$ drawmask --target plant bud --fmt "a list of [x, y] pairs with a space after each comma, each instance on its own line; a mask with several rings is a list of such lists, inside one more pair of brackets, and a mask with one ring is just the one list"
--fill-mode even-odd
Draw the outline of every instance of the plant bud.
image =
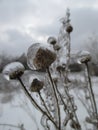
[[73, 31], [73, 27], [70, 25], [68, 25], [66, 29], [66, 32], [71, 33]]
[[91, 61], [91, 56], [89, 52], [87, 51], [81, 51], [78, 57], [80, 57], [78, 59], [78, 63], [81, 64], [82, 63], [86, 63], [90, 61]]
[[3, 73], [8, 75], [10, 79], [17, 79], [17, 78], [22, 76], [24, 72], [25, 69], [23, 65], [19, 62], [14, 62], [12, 63], [11, 63], [6, 66], [5, 67], [3, 71]]
[[59, 73], [61, 71], [65, 71], [65, 67], [64, 67], [60, 65], [59, 66], [58, 65], [56, 69]]
[[80, 62], [82, 63], [86, 63], [90, 61], [91, 61], [91, 56], [87, 56], [83, 58], [82, 58]]
[[57, 41], [55, 37], [49, 37], [47, 41], [49, 43], [52, 45], [54, 45], [58, 42]]
[[30, 91], [33, 92], [38, 92], [43, 88], [44, 84], [44, 83], [36, 78], [35, 78], [31, 84]]
[[55, 51], [58, 51], [62, 48], [60, 46], [56, 44], [56, 45], [53, 46], [53, 47]]
[[74, 120], [70, 122], [70, 124], [71, 128], [76, 129], [80, 129], [80, 127], [81, 127], [79, 123], [78, 123]]

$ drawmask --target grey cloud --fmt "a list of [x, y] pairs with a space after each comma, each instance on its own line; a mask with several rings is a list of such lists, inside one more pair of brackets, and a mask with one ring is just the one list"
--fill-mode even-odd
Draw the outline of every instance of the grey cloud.
[[4, 0], [0, 2], [0, 22], [3, 22], [7, 23], [13, 21], [13, 22], [17, 22], [22, 19], [22, 18], [27, 16], [29, 13], [29, 16], [31, 12], [32, 13], [36, 12], [36, 5], [34, 2], [33, 4], [29, 1], [31, 0], [22, 0], [18, 1], [16, 0], [12, 0], [6, 1], [8, 0]]
[[[78, 9], [74, 9], [70, 10], [71, 16], [70, 15], [71, 21], [71, 23], [74, 29], [73, 30], [72, 35], [71, 33], [72, 41], [72, 48], [74, 49], [79, 48], [83, 43], [84, 45], [84, 40], [87, 39], [90, 34], [94, 32], [94, 33], [98, 33], [98, 28], [96, 27], [98, 19], [98, 10], [96, 10], [88, 8], [76, 8]], [[50, 24], [48, 26], [48, 24], [44, 26], [40, 26], [35, 28], [30, 28], [31, 33], [35, 33], [40, 36], [40, 35], [42, 36], [47, 35], [45, 36], [50, 35], [55, 35], [57, 36], [61, 25], [59, 20], [60, 20], [61, 17], [57, 18], [59, 19], [54, 19], [54, 21]]]
[[72, 40], [73, 44], [72, 42], [73, 47], [81, 46], [81, 44], [86, 44], [84, 43], [85, 41], [91, 33], [98, 33], [98, 28], [96, 27], [97, 25], [98, 17], [97, 13], [98, 15], [98, 10], [90, 9], [91, 8], [86, 8], [84, 9], [76, 9], [71, 11], [71, 20], [72, 20], [71, 22], [73, 26], [74, 29], [72, 33]]
[[8, 37], [8, 38], [7, 42], [6, 40], [4, 41], [0, 41], [0, 46], [1, 44], [2, 48], [0, 48], [0, 50], [10, 54], [13, 55], [11, 54], [16, 55], [19, 54], [17, 55], [24, 53], [22, 52], [26, 52], [28, 47], [34, 42], [32, 38], [27, 34], [25, 33], [21, 33], [20, 31], [16, 30], [8, 30], [5, 32]]
[[48, 36], [52, 35], [50, 36], [54, 35], [58, 35], [60, 24], [60, 22], [55, 20], [54, 21], [54, 22], [48, 25], [48, 24], [44, 26], [41, 26], [34, 28], [31, 27], [30, 30], [31, 33], [34, 33], [40, 36], [45, 36], [50, 35]]
[[[83, 0], [82, 2], [79, 0], [78, 1], [72, 0], [71, 2], [63, 0], [62, 1], [58, 0], [52, 0], [48, 1], [42, 0], [39, 1], [39, 0], [34, 1], [30, 0], [20, 0], [19, 2], [16, 0], [12, 0], [6, 1], [8, 0], [2, 0], [0, 4], [0, 18], [1, 26], [6, 26], [6, 24], [9, 24], [9, 29], [14, 23], [14, 29], [17, 23], [20, 27], [21, 30], [21, 20], [23, 25], [28, 18], [29, 17], [30, 18], [33, 16], [34, 19], [31, 21], [30, 22], [29, 21], [26, 24], [30, 23], [31, 25], [32, 26], [34, 20], [35, 23], [37, 22], [37, 25], [29, 28], [29, 30], [31, 33], [36, 35], [36, 39], [32, 39], [30, 36], [25, 33], [24, 34], [17, 30], [18, 29], [8, 30], [8, 28], [5, 29], [5, 33], [6, 33], [8, 37], [8, 41], [0, 41], [1, 48], [5, 48], [9, 51], [11, 50], [10, 54], [11, 53], [20, 53], [26, 50], [26, 49], [31, 43], [33, 41], [37, 40], [37, 37], [42, 36], [55, 35], [57, 36], [59, 31], [60, 25], [59, 19], [66, 13], [64, 12], [62, 12], [66, 10], [65, 4], [70, 5], [71, 13], [71, 22], [73, 26], [74, 29], [71, 35], [72, 43], [72, 47], [73, 49], [78, 47], [79, 46], [85, 41], [82, 40], [86, 38], [87, 36], [88, 38], [89, 33], [95, 32], [97, 33], [98, 32], [98, 28], [96, 27], [98, 19], [98, 12], [97, 8], [95, 11], [93, 8], [84, 8], [86, 7], [79, 8], [75, 6], [75, 8], [71, 7], [70, 3], [74, 5], [71, 6], [78, 5], [78, 3], [82, 4], [86, 4], [85, 5], [89, 3], [90, 5], [96, 2], [96, 0], [94, 0], [92, 3], [92, 0], [86, 1]], [[38, 25], [39, 23], [39, 26], [36, 26]]]

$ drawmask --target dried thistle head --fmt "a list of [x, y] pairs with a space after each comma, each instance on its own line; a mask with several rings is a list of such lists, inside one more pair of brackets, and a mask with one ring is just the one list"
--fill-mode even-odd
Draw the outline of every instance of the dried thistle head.
[[55, 51], [59, 51], [61, 48], [59, 45], [55, 44], [53, 47]]
[[66, 32], [71, 33], [73, 31], [73, 27], [69, 24], [66, 28]]
[[9, 74], [10, 79], [16, 79], [17, 77], [21, 77], [23, 75], [24, 71], [21, 69], [19, 69], [15, 71], [14, 72]]
[[56, 54], [48, 49], [40, 48], [39, 48], [37, 52], [33, 61], [34, 64], [37, 69], [45, 69], [51, 65], [56, 59]]
[[87, 51], [81, 51], [79, 55], [78, 62], [79, 64], [83, 63], [87, 63], [87, 62], [91, 61], [91, 56], [89, 52]]
[[65, 67], [61, 65], [57, 66], [56, 70], [59, 72], [64, 71], [65, 71]]
[[30, 91], [33, 92], [38, 92], [43, 88], [44, 84], [44, 82], [39, 80], [36, 78], [35, 78], [31, 84]]
[[3, 72], [6, 76], [6, 73], [8, 75], [10, 79], [17, 79], [17, 78], [22, 76], [24, 72], [25, 69], [23, 65], [19, 62], [13, 62], [11, 63], [10, 63], [6, 66], [5, 67], [3, 71]]
[[79, 123], [74, 120], [73, 119], [70, 123], [71, 128], [76, 129], [80, 129], [81, 127]]
[[86, 63], [90, 61], [91, 61], [91, 56], [85, 56], [87, 57], [83, 57], [80, 61], [82, 63]]
[[49, 44], [54, 45], [58, 42], [57, 41], [55, 37], [49, 37], [47, 41]]

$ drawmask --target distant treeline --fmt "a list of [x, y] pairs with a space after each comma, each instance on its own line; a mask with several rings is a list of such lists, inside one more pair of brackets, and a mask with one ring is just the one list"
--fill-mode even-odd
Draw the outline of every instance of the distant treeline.
[[[24, 53], [20, 56], [15, 56], [17, 57], [13, 56], [15, 57], [9, 56], [5, 54], [0, 55], [0, 73], [1, 73], [4, 67], [9, 63], [13, 62], [18, 61], [22, 63], [24, 65], [25, 69], [29, 69], [28, 65], [27, 64], [27, 57], [25, 53]], [[84, 66], [80, 64], [77, 63], [75, 58], [74, 58], [72, 59], [71, 60], [71, 64], [70, 62], [69, 68], [71, 72], [79, 72], [83, 70], [84, 68]], [[89, 64], [91, 75], [94, 75], [98, 76], [98, 66], [95, 62], [94, 64], [94, 61], [90, 62]]]

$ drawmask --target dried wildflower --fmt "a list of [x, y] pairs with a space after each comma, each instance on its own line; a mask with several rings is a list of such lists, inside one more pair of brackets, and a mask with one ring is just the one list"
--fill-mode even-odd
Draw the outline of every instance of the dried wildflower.
[[47, 49], [41, 48], [39, 48], [37, 52], [33, 61], [34, 64], [37, 69], [45, 69], [51, 65], [55, 60], [56, 58], [56, 54], [53, 52]]
[[14, 72], [9, 74], [10, 79], [16, 79], [17, 77], [21, 77], [23, 75], [24, 71], [20, 69], [15, 71]]
[[57, 41], [55, 37], [49, 37], [47, 41], [49, 43], [52, 45], [54, 45], [58, 42]]
[[68, 25], [66, 29], [66, 32], [71, 33], [73, 31], [73, 27], [70, 25]]
[[23, 65], [19, 62], [15, 62], [11, 63], [6, 66], [5, 67], [3, 71], [4, 74], [9, 76], [10, 79], [16, 79], [21, 76], [23, 75], [21, 74], [23, 74], [25, 69]]
[[80, 129], [80, 127], [81, 127], [79, 123], [74, 120], [73, 119], [70, 123], [71, 128], [76, 129]]
[[56, 76], [54, 79], [53, 77], [53, 82], [56, 83], [58, 82], [58, 78]]
[[33, 92], [38, 92], [42, 89], [44, 85], [43, 81], [41, 81], [36, 78], [35, 78], [31, 84], [30, 91]]
[[53, 47], [55, 51], [59, 51], [61, 48], [59, 45], [55, 44]]
[[59, 66], [58, 65], [56, 69], [58, 72], [65, 71], [65, 67], [60, 65]]
[[89, 52], [87, 51], [81, 51], [79, 55], [78, 63], [80, 64], [82, 63], [86, 63], [90, 61], [91, 61], [91, 56]]
[[90, 117], [86, 117], [85, 120], [87, 123], [91, 123], [91, 118]]
[[87, 57], [83, 57], [80, 62], [82, 63], [86, 63], [90, 61], [91, 61], [91, 56], [85, 56]]

